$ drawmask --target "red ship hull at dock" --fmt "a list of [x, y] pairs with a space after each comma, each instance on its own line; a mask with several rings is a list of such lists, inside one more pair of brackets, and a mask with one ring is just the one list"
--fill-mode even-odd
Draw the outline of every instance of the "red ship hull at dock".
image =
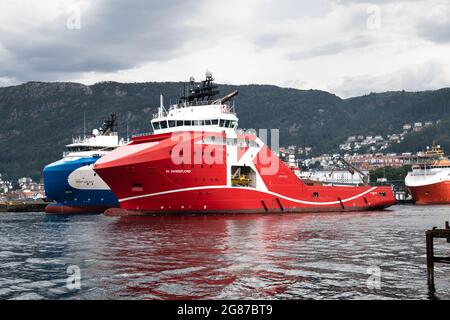
[[[261, 177], [261, 186], [236, 186], [231, 183], [227, 161], [227, 148], [235, 148], [224, 145], [210, 148], [208, 144], [197, 144], [197, 142], [207, 140], [214, 136], [217, 142], [221, 136], [205, 133], [198, 138], [185, 143], [185, 149], [193, 150], [197, 148], [199, 153], [212, 152], [221, 153], [221, 163], [175, 164], [172, 157], [173, 151], [178, 145], [170, 135], [154, 135], [133, 140], [129, 145], [119, 148], [97, 162], [94, 169], [107, 183], [119, 199], [121, 209], [108, 209], [106, 215], [183, 214], [242, 213], [291, 212], [357, 211], [382, 209], [393, 205], [395, 201], [390, 187], [377, 187], [363, 186], [357, 187], [335, 186], [309, 186], [301, 180], [264, 145], [259, 152], [269, 154], [271, 161], [276, 161], [276, 173], [262, 174], [265, 167], [257, 153], [249, 161], [236, 162], [234, 167], [255, 168], [253, 179], [257, 175]], [[240, 136], [239, 140], [243, 141], [257, 138], [249, 136]], [[249, 148], [246, 153], [257, 152]], [[191, 131], [188, 136], [196, 136]], [[190, 154], [194, 157], [194, 151]]]

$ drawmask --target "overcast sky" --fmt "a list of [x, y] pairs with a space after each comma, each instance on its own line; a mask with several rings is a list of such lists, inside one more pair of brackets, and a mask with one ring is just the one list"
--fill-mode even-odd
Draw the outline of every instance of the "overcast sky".
[[163, 0], [0, 0], [0, 87], [30, 81], [74, 81], [88, 84], [110, 80], [125, 82], [164, 81], [185, 81], [192, 75], [199, 79], [210, 69], [218, 82], [234, 84], [261, 83], [304, 89], [323, 89], [344, 97], [391, 90], [426, 90], [450, 86], [450, 0], [378, 0], [368, 1], [346, 0], [181, 0], [177, 1]]

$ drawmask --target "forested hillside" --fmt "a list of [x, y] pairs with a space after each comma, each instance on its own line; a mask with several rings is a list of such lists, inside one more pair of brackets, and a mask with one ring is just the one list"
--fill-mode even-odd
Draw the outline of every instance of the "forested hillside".
[[[70, 143], [72, 137], [83, 134], [83, 116], [85, 112], [88, 132], [101, 125], [103, 120], [113, 111], [118, 117], [120, 135], [125, 136], [128, 123], [129, 135], [150, 131], [149, 123], [159, 103], [159, 95], [164, 94], [166, 105], [177, 100], [183, 90], [183, 84], [174, 82], [158, 83], [128, 83], [104, 82], [89, 86], [75, 83], [52, 83], [30, 82], [22, 85], [0, 88], [0, 173], [8, 174], [12, 178], [28, 175], [38, 179], [44, 165], [60, 158], [66, 144]], [[301, 146], [312, 146], [315, 153], [334, 152], [348, 135], [365, 134], [386, 134], [400, 131], [402, 123], [442, 119], [440, 124], [410, 135], [400, 144], [393, 146], [391, 150], [404, 151], [417, 151], [434, 140], [450, 151], [450, 89], [421, 92], [389, 92], [344, 99], [324, 91], [290, 89], [267, 85], [246, 85], [238, 86], [220, 85], [221, 93], [225, 94], [235, 89], [239, 90], [236, 106], [241, 128], [280, 128], [281, 145], [295, 144]]]

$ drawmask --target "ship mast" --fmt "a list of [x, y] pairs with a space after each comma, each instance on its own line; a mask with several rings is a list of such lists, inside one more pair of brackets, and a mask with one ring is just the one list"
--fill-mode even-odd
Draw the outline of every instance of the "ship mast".
[[205, 102], [212, 101], [212, 98], [218, 94], [219, 94], [218, 86], [214, 83], [214, 79], [211, 72], [207, 70], [206, 75], [206, 79], [199, 84], [195, 83], [194, 77], [190, 77], [189, 85], [188, 88], [188, 92], [181, 97], [180, 97], [179, 102], [180, 106], [182, 104], [186, 105], [193, 104], [197, 102]]

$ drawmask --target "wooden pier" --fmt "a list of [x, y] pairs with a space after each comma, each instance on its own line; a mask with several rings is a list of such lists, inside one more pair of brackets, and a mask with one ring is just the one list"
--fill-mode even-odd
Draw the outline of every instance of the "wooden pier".
[[446, 239], [449, 244], [450, 242], [450, 228], [448, 220], [445, 224], [445, 229], [438, 229], [435, 227], [432, 229], [426, 231], [426, 242], [427, 264], [427, 281], [430, 294], [435, 294], [434, 273], [434, 263], [441, 263], [450, 264], [450, 257], [436, 256], [434, 254], [434, 238], [441, 239]]

